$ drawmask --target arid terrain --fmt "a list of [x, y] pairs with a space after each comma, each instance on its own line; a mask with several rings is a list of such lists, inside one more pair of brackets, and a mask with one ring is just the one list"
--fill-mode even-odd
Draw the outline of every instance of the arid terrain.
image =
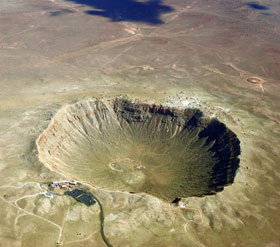
[[[59, 246], [170, 247], [280, 247], [280, 169], [279, 165], [280, 135], [280, 6], [278, 0], [252, 2], [243, 0], [164, 0], [121, 0], [1, 0], [0, 7], [0, 216], [0, 247], [46, 247]], [[51, 128], [54, 121], [64, 110], [91, 100], [116, 97], [131, 99], [178, 109], [196, 109], [202, 111], [207, 119], [216, 119], [226, 125], [239, 138], [241, 151], [239, 167], [233, 182], [218, 193], [201, 197], [187, 196], [174, 204], [155, 195], [159, 190], [164, 194], [164, 186], [150, 190], [129, 191], [130, 187], [114, 189], [119, 181], [102, 179], [96, 173], [122, 172], [124, 181], [130, 181], [131, 166], [137, 169], [137, 177], [147, 167], [152, 156], [143, 156], [146, 148], [142, 147], [136, 156], [146, 161], [145, 166], [125, 157], [117, 158], [101, 171], [78, 169], [87, 150], [83, 140], [71, 135], [72, 146], [82, 146], [81, 150], [68, 148], [65, 141], [66, 158], [56, 163], [42, 158], [38, 138]], [[98, 202], [89, 207], [69, 196], [54, 193], [41, 185], [59, 181], [67, 181], [78, 180], [81, 187], [98, 198]], [[164, 174], [164, 179], [153, 170], [153, 179], [162, 184], [171, 180]], [[49, 131], [50, 137], [64, 138], [68, 128], [62, 134], [56, 129]], [[109, 156], [120, 150], [110, 144], [110, 150], [101, 150]], [[88, 152], [92, 160], [107, 158]], [[79, 117], [88, 112], [76, 111], [73, 116]], [[133, 142], [127, 150], [134, 155]], [[54, 140], [52, 148], [60, 142]], [[163, 159], [167, 166], [169, 159]]]

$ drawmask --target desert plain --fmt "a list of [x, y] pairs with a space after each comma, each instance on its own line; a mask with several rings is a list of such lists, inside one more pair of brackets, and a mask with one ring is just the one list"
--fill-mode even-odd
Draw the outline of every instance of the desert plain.
[[[82, 179], [79, 175], [53, 168], [39, 157], [38, 139], [52, 124], [55, 117], [66, 107], [93, 99], [124, 98], [181, 109], [199, 109], [209, 118], [217, 119], [236, 134], [240, 142], [240, 163], [235, 175], [234, 182], [215, 194], [200, 197], [194, 196], [184, 198], [178, 203], [169, 202], [149, 193], [135, 193], [84, 182], [83, 186], [94, 194], [102, 204], [104, 216], [104, 233], [110, 245], [115, 247], [146, 246], [165, 247], [197, 246], [202, 247], [280, 247], [280, 154], [280, 113], [279, 109], [280, 97], [280, 7], [277, 0], [252, 2], [243, 0], [230, 1], [216, 0], [135, 1], [83, 0], [2, 0], [0, 6], [0, 217], [0, 246], [18, 247], [87, 246], [106, 246], [100, 230], [100, 208], [98, 203], [88, 207], [67, 196], [47, 197], [42, 182]], [[74, 157], [75, 164], [79, 167], [79, 160]]]

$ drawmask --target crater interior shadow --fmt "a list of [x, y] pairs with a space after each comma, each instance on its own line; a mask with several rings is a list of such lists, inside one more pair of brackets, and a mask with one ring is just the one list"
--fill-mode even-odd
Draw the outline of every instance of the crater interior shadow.
[[173, 11], [173, 8], [163, 4], [161, 0], [149, 0], [145, 1], [125, 0], [66, 0], [66, 1], [88, 6], [93, 8], [93, 10], [84, 11], [88, 14], [92, 15], [105, 17], [109, 19], [113, 22], [125, 21], [134, 22], [141, 22], [153, 25], [165, 23], [160, 19], [160, 15], [166, 13]]

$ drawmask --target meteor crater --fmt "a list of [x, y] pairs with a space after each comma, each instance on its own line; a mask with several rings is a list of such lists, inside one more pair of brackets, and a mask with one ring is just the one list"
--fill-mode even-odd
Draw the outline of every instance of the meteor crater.
[[223, 190], [224, 187], [233, 183], [236, 172], [239, 166], [240, 143], [236, 135], [222, 123], [217, 120], [205, 117], [199, 109], [182, 109], [170, 108], [161, 105], [141, 103], [120, 98], [114, 99], [91, 99], [78, 102], [72, 105], [68, 105], [59, 110], [48, 127], [37, 139], [37, 146], [40, 159], [49, 169], [62, 173], [66, 176], [89, 183], [99, 188], [138, 193], [146, 193], [170, 202], [177, 198], [211, 195]]

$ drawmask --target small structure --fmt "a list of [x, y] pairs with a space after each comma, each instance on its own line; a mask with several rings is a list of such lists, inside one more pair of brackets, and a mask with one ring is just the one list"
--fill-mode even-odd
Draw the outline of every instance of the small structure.
[[50, 182], [50, 187], [54, 188], [58, 188], [58, 183], [53, 183], [55, 182], [51, 183]]
[[76, 181], [55, 181], [49, 184], [49, 186], [50, 189], [55, 189], [70, 190], [70, 192], [77, 183]]
[[179, 202], [179, 206], [178, 204], [179, 208], [186, 208], [186, 204], [182, 202]]

